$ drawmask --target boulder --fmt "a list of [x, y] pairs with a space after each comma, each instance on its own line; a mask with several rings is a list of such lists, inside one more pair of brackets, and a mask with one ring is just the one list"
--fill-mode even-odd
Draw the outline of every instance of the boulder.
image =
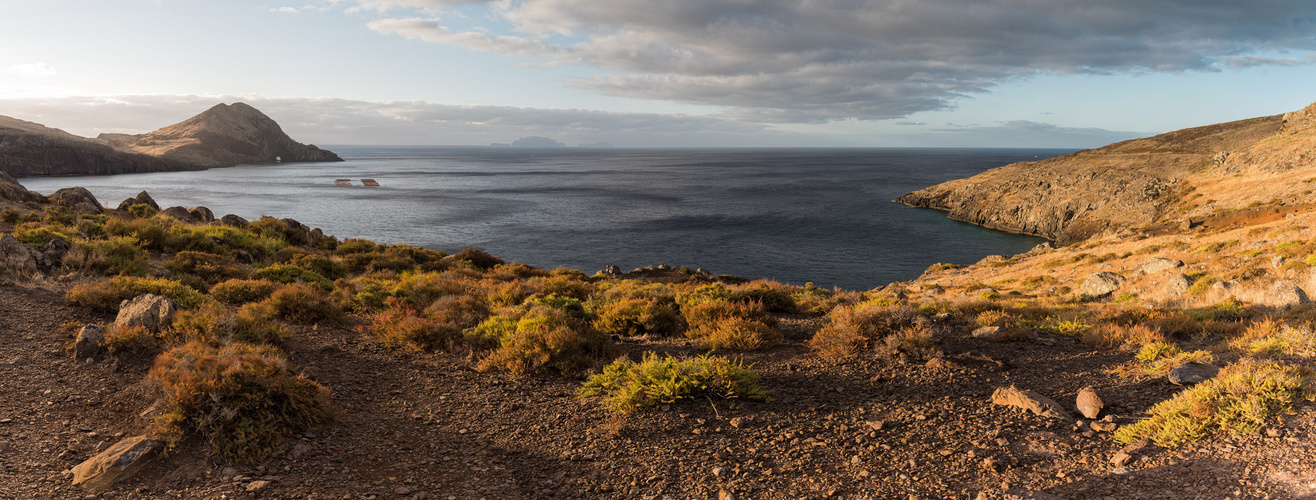
[[0, 199], [18, 203], [31, 202], [39, 202], [45, 197], [40, 194], [29, 190], [22, 186], [16, 179], [6, 172], [0, 172]]
[[145, 204], [159, 211], [160, 208], [156, 201], [145, 191], [141, 191], [136, 197], [125, 199], [116, 209], [125, 211], [132, 206], [138, 204]]
[[104, 329], [98, 325], [90, 324], [81, 328], [78, 332], [74, 346], [74, 356], [75, 360], [81, 361], [95, 358], [100, 352], [105, 335]]
[[1087, 419], [1096, 419], [1104, 407], [1104, 403], [1096, 393], [1092, 386], [1086, 386], [1079, 391], [1076, 400], [1076, 407]]
[[149, 436], [144, 435], [124, 439], [111, 446], [103, 452], [85, 461], [72, 469], [73, 475], [73, 485], [80, 486], [86, 491], [96, 493], [106, 491], [116, 482], [131, 476], [140, 470], [162, 446], [162, 442]]
[[1000, 326], [988, 325], [986, 326], [982, 326], [975, 329], [971, 332], [971, 336], [975, 338], [986, 339], [994, 339], [1000, 337], [1002, 334], [1002, 330]]
[[15, 276], [30, 276], [39, 272], [39, 253], [26, 245], [18, 241], [9, 233], [0, 236], [0, 267], [8, 274]]
[[1180, 296], [1188, 292], [1191, 287], [1191, 283], [1187, 276], [1181, 273], [1178, 273], [1168, 279], [1163, 288], [1165, 294], [1172, 296]]
[[71, 250], [71, 245], [64, 239], [60, 237], [55, 237], [48, 241], [39, 251], [42, 260], [41, 264], [45, 270], [49, 271], [62, 265], [62, 261], [65, 256]]
[[1304, 290], [1292, 282], [1286, 281], [1278, 281], [1273, 284], [1265, 293], [1262, 298], [1262, 303], [1268, 306], [1283, 309], [1287, 309], [1296, 306], [1309, 303], [1310, 301]]
[[1211, 285], [1212, 293], [1232, 296], [1235, 292], [1240, 282], [1233, 280], [1228, 280], [1230, 281], [1218, 282]]
[[174, 315], [177, 310], [176, 304], [169, 298], [152, 294], [143, 294], [132, 299], [123, 301], [120, 305], [119, 311], [114, 324], [115, 328], [129, 328], [141, 326], [152, 332], [158, 332], [172, 324]]
[[1030, 390], [1021, 390], [1014, 386], [1002, 387], [995, 390], [992, 396], [992, 403], [997, 405], [1014, 406], [1044, 417], [1066, 420], [1070, 419], [1063, 408], [1053, 400]]
[[193, 216], [186, 208], [179, 206], [172, 207], [168, 207], [160, 212], [163, 214], [183, 222], [196, 222]]
[[1153, 274], [1181, 267], [1185, 264], [1182, 260], [1161, 258], [1151, 258], [1139, 267], [1140, 274]]
[[84, 188], [80, 187], [58, 189], [51, 197], [54, 204], [61, 207], [69, 209], [77, 213], [86, 214], [98, 214], [102, 212], [102, 208], [100, 203], [91, 192]]
[[197, 206], [186, 209], [193, 217], [196, 220], [200, 222], [207, 223], [213, 222], [215, 219], [213, 212], [205, 206]]
[[1118, 289], [1125, 283], [1126, 279], [1121, 275], [1111, 272], [1097, 272], [1091, 274], [1082, 282], [1078, 291], [1081, 296], [1088, 298], [1098, 298], [1108, 296]]
[[1219, 373], [1219, 368], [1214, 365], [1192, 362], [1186, 364], [1173, 369], [1167, 374], [1167, 380], [1173, 384], [1183, 386], [1191, 386], [1205, 381], [1215, 377]]
[[224, 225], [240, 228], [245, 228], [249, 223], [247, 220], [239, 216], [232, 214], [227, 214], [220, 218], [219, 222]]

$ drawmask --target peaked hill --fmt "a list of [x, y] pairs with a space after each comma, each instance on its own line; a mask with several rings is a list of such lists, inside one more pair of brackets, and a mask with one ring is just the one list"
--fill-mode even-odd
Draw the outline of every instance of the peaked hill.
[[1307, 202], [1311, 192], [1303, 187], [1316, 162], [1310, 152], [1316, 147], [1316, 104], [1296, 112], [1186, 129], [1034, 162], [1021, 162], [994, 169], [970, 178], [951, 181], [906, 194], [896, 201], [913, 206], [946, 210], [952, 218], [1008, 231], [1039, 235], [1067, 245], [1108, 231], [1171, 224], [1194, 225], [1225, 211]]
[[190, 119], [146, 134], [137, 135], [117, 134], [102, 134], [97, 138], [119, 150], [186, 162], [208, 167], [230, 166], [240, 164], [272, 163], [278, 161], [300, 162], [343, 161], [335, 154], [312, 145], [305, 145], [292, 140], [276, 122], [252, 106], [240, 102], [229, 105], [221, 103]]

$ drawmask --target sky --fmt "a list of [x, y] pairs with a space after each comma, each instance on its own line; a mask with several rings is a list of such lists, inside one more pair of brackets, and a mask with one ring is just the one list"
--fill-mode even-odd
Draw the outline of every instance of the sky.
[[249, 102], [276, 120], [297, 140], [319, 144], [485, 145], [537, 134], [571, 145], [604, 142], [625, 147], [1035, 147], [1086, 148], [1188, 127], [1293, 111], [1316, 101], [1316, 2], [1309, 0], [665, 0], [376, 0], [226, 1], [180, 0], [0, 0], [0, 113], [91, 137], [102, 132], [141, 133], [181, 121], [218, 103]]

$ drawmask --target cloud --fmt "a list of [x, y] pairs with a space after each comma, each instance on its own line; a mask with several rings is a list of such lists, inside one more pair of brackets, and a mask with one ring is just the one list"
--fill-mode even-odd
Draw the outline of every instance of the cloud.
[[1022, 120], [1014, 120], [988, 126], [946, 124], [946, 128], [936, 129], [913, 135], [908, 139], [911, 144], [928, 145], [941, 145], [952, 144], [958, 147], [1025, 147], [1048, 148], [1091, 148], [1131, 139], [1153, 135], [1145, 132], [1115, 131], [1098, 128], [1078, 128], [1057, 126], [1052, 124]]
[[[428, 42], [512, 55], [541, 57], [544, 64], [578, 63], [605, 73], [575, 81], [573, 85], [609, 95], [729, 108], [726, 118], [759, 122], [820, 122], [851, 118], [874, 120], [905, 117], [915, 112], [948, 109], [964, 97], [991, 91], [999, 83], [1041, 74], [1218, 71], [1250, 66], [1310, 63], [1316, 46], [1316, 3], [1306, 0], [1261, 0], [1253, 2], [1186, 0], [1059, 0], [1048, 2], [1025, 0], [757, 0], [485, 0], [335, 0], [340, 4], [386, 13], [368, 25], [373, 30]], [[392, 13], [407, 9], [433, 13], [464, 4], [488, 4], [487, 24], [468, 28], [447, 27], [434, 17], [398, 17]]]
[[56, 71], [54, 67], [45, 63], [31, 63], [27, 64], [19, 64], [8, 67], [8, 72], [26, 77], [43, 77], [56, 75]]
[[367, 101], [321, 98], [283, 98], [252, 95], [128, 95], [124, 96], [0, 99], [0, 109], [7, 115], [61, 129], [90, 138], [102, 132], [142, 133], [178, 122], [221, 102], [247, 102], [273, 118], [296, 140], [318, 144], [441, 145], [486, 145], [532, 135], [551, 137], [567, 144], [611, 142], [619, 146], [695, 146], [820, 144], [805, 135], [775, 132], [761, 125], [736, 122], [713, 117], [672, 114], [612, 112], [590, 110], [451, 105], [416, 101]]
[[298, 9], [294, 7], [290, 7], [284, 6], [286, 7], [272, 8], [268, 10], [274, 13], [282, 13], [295, 14], [300, 13]]

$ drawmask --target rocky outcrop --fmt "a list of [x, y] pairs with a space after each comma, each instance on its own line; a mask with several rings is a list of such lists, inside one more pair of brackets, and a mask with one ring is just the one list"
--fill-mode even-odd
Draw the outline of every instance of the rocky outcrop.
[[124, 300], [121, 304], [114, 324], [115, 328], [124, 329], [138, 327], [143, 327], [152, 332], [158, 332], [169, 327], [172, 323], [177, 307], [171, 299], [153, 294], [144, 294], [129, 300]]
[[211, 167], [282, 162], [310, 162], [343, 161], [335, 154], [312, 145], [304, 145], [290, 138], [275, 121], [253, 107], [244, 103], [217, 105], [204, 112], [185, 121], [143, 135], [101, 134], [97, 139], [119, 150]]
[[1292, 282], [1284, 281], [1277, 281], [1262, 295], [1262, 304], [1281, 309], [1287, 309], [1309, 303], [1310, 301], [1304, 290]]
[[145, 191], [141, 191], [139, 194], [132, 198], [127, 198], [120, 203], [117, 208], [119, 210], [127, 210], [134, 205], [139, 204], [147, 205], [156, 210], [160, 209], [158, 203]]
[[1078, 291], [1079, 295], [1089, 298], [1098, 298], [1108, 296], [1118, 289], [1124, 284], [1126, 280], [1123, 276], [1116, 273], [1106, 272], [1097, 272], [1090, 275], [1082, 282]]
[[[0, 200], [18, 203], [38, 203], [45, 198], [40, 194], [29, 190], [24, 187], [12, 176], [4, 171], [0, 171]], [[0, 149], [4, 149], [1, 145]]]
[[1002, 230], [1043, 236], [1064, 244], [1082, 240], [1109, 230], [1133, 227], [1158, 222], [1181, 191], [1183, 180], [1205, 166], [1213, 165], [1220, 152], [1245, 148], [1279, 132], [1284, 124], [1282, 116], [1271, 116], [1177, 131], [1148, 138], [1128, 141], [1040, 161], [1016, 163], [988, 171], [970, 178], [950, 181], [907, 194], [896, 200], [907, 205], [947, 210], [951, 218]]
[[[97, 175], [202, 169], [199, 165], [175, 159], [160, 158], [138, 153], [118, 151], [103, 143], [31, 122], [0, 116], [0, 171], [15, 177], [46, 175]], [[3, 193], [6, 198], [10, 198], [10, 193]]]
[[1139, 273], [1144, 274], [1153, 274], [1184, 266], [1184, 262], [1180, 260], [1156, 257], [1148, 260], [1139, 267]]
[[91, 192], [81, 187], [61, 188], [50, 196], [52, 202], [58, 206], [66, 208], [77, 213], [86, 214], [98, 214], [102, 212], [102, 208], [99, 202]]

